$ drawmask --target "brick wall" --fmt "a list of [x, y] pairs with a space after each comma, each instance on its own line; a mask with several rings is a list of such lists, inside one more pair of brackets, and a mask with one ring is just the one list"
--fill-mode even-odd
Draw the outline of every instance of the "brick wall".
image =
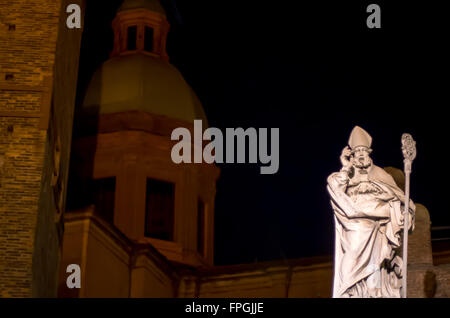
[[[41, 174], [45, 133], [37, 128], [39, 119], [33, 118], [6, 117], [0, 117], [0, 129], [1, 133], [0, 150], [4, 157], [4, 164], [2, 168], [0, 180], [0, 297], [30, 296], [31, 272], [34, 230], [36, 221], [36, 214], [39, 196]], [[8, 131], [8, 127], [12, 127], [13, 131]]]
[[445, 297], [446, 298], [450, 297], [450, 264], [443, 264], [441, 265], [435, 266], [435, 272], [437, 277], [436, 292], [435, 297], [443, 298]]
[[59, 139], [61, 144], [59, 166], [60, 176], [59, 183], [64, 203], [65, 184], [67, 177], [67, 167], [69, 155], [79, 50], [81, 30], [73, 30], [70, 35], [65, 27], [65, 1], [57, 0], [0, 0], [0, 155], [5, 163], [0, 169], [0, 297], [56, 296], [57, 268], [60, 244], [58, 236], [61, 229], [58, 225], [57, 202], [53, 196], [52, 177], [54, 170], [54, 142]]
[[[56, 48], [56, 52], [54, 72], [53, 101], [49, 116], [47, 140], [39, 206], [35, 240], [35, 251], [33, 259], [33, 269], [32, 292], [33, 296], [48, 297], [56, 297], [57, 293], [60, 253], [63, 230], [63, 217], [67, 184], [72, 132], [74, 107], [76, 90], [80, 45], [82, 30], [67, 29], [65, 9], [68, 4], [75, 3], [82, 5], [81, 0], [62, 0], [61, 17]], [[54, 153], [59, 149], [59, 154]]]

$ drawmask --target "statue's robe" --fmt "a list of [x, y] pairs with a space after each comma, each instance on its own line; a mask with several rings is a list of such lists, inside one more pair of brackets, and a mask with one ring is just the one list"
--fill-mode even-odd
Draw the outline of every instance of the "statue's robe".
[[[403, 233], [403, 219], [402, 214], [405, 197], [403, 192], [388, 173], [379, 167], [372, 165], [362, 174], [357, 173], [351, 179], [345, 171], [333, 173], [328, 178], [328, 189], [331, 199], [335, 220], [335, 247], [334, 270], [333, 297], [400, 297], [402, 260], [399, 256]], [[409, 229], [413, 229], [415, 205], [410, 200], [409, 219]]]

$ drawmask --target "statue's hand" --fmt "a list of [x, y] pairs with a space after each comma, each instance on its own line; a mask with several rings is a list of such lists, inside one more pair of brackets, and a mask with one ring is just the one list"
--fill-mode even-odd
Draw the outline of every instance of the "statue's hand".
[[343, 168], [349, 169], [352, 165], [351, 156], [351, 150], [349, 146], [346, 146], [342, 151], [340, 158]]

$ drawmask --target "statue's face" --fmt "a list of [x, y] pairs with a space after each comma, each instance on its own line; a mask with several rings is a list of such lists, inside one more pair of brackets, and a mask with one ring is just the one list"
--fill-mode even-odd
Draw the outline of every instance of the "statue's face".
[[362, 146], [360, 146], [355, 148], [352, 152], [353, 156], [353, 165], [357, 168], [368, 168], [372, 163], [372, 159], [371, 161], [370, 154], [371, 150], [369, 148]]

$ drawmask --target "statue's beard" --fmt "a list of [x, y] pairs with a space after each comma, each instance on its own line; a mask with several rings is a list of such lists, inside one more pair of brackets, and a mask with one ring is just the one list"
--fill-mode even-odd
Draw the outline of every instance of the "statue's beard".
[[354, 167], [358, 168], [359, 169], [365, 169], [369, 168], [372, 164], [372, 160], [370, 158], [366, 158], [364, 159], [354, 159], [353, 162]]

